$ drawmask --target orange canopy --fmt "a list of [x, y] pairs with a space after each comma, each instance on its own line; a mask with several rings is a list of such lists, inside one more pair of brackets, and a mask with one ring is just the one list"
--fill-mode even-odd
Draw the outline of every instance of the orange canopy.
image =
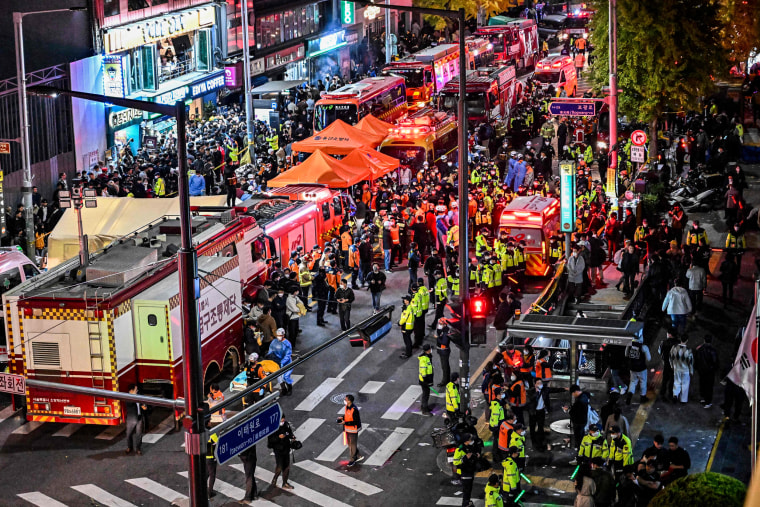
[[367, 115], [358, 122], [355, 127], [365, 132], [382, 135], [383, 137], [387, 136], [393, 125], [377, 118], [372, 115]]
[[390, 172], [399, 168], [400, 163], [398, 159], [374, 150], [363, 148], [357, 148], [341, 160], [341, 162], [354, 168], [369, 169], [372, 175], [372, 179], [376, 179]]
[[330, 155], [346, 155], [356, 148], [363, 147], [368, 147], [373, 148], [378, 146], [386, 136], [382, 135], [363, 131], [346, 123], [341, 120], [336, 120], [327, 127], [313, 136], [302, 141], [292, 143], [292, 150], [296, 152], [314, 153], [317, 150], [321, 150]]
[[313, 183], [325, 184], [332, 188], [347, 188], [363, 180], [371, 178], [370, 170], [365, 167], [358, 170], [326, 154], [320, 150], [317, 150], [302, 163], [268, 181], [267, 184], [272, 187], [281, 187], [292, 184]]

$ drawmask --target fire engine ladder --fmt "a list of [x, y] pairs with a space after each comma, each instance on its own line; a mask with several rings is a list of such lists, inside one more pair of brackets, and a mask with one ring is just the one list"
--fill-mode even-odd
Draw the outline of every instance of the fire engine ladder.
[[[87, 301], [86, 311], [85, 316], [87, 324], [89, 349], [92, 377], [92, 388], [105, 389], [106, 372], [104, 370], [105, 357], [103, 351], [103, 342], [101, 332], [101, 323], [98, 319], [97, 296], [94, 301]], [[107, 405], [106, 398], [95, 397], [95, 405]]]

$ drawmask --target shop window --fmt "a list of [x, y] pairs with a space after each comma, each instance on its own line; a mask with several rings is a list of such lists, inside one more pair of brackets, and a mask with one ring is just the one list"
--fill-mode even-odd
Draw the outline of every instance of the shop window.
[[104, 0], [103, 4], [104, 8], [104, 17], [116, 16], [120, 14], [120, 0]]
[[22, 281], [20, 272], [18, 268], [14, 267], [0, 274], [0, 294], [4, 293], [22, 283]]
[[158, 90], [159, 82], [157, 78], [156, 44], [147, 44], [139, 49], [141, 56], [141, 69], [142, 84], [141, 88], [148, 90]]
[[150, 7], [150, 6], [146, 0], [128, 0], [128, 11], [130, 12], [143, 9]]
[[211, 37], [211, 30], [199, 30], [197, 38], [197, 71], [208, 71], [213, 67], [212, 62]]
[[333, 208], [334, 216], [338, 217], [343, 215], [342, 210], [341, 200], [339, 196], [335, 196], [334, 198], [333, 196]]
[[159, 68], [159, 83], [199, 70], [209, 70], [211, 67], [210, 30], [200, 30], [196, 33], [184, 34], [172, 38], [162, 39], [159, 43], [160, 47], [159, 52], [160, 59]]
[[322, 206], [323, 219], [325, 220], [329, 220], [331, 218], [330, 213], [330, 204], [329, 202], [325, 202]]

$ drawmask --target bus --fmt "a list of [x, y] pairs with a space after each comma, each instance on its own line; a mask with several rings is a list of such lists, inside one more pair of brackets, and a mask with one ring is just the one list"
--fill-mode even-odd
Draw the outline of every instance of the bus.
[[346, 85], [334, 91], [322, 94], [321, 99], [315, 103], [314, 126], [315, 132], [319, 132], [338, 119], [342, 120], [351, 125], [355, 124], [362, 118], [370, 114], [389, 123], [393, 123], [397, 120], [406, 116], [408, 111], [405, 82], [404, 78], [396, 76], [369, 77], [356, 83]]
[[399, 122], [396, 128], [392, 129], [379, 148], [380, 152], [398, 159], [401, 166], [419, 169], [426, 160], [431, 165], [436, 164], [444, 154], [449, 158], [455, 158], [458, 152], [457, 123], [454, 115], [427, 107]]

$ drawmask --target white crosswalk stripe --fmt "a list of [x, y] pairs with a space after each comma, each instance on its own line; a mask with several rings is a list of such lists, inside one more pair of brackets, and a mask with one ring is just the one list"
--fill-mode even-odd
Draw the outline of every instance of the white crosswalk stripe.
[[311, 411], [315, 409], [317, 405], [333, 391], [343, 380], [342, 378], [328, 378], [323, 380], [319, 386], [308, 394], [308, 396], [294, 409], [301, 411]]
[[[288, 482], [295, 489], [289, 490], [285, 490], [290, 493], [322, 507], [351, 507], [350, 505], [311, 489], [300, 484], [289, 480]], [[255, 477], [268, 483], [270, 483], [274, 477], [273, 473], [260, 467], [256, 467]], [[243, 472], [243, 464], [236, 464], [231, 467]]]
[[87, 484], [83, 485], [73, 486], [71, 488], [85, 495], [107, 507], [136, 507], [134, 504], [117, 497], [95, 485], [91, 484]]
[[295, 437], [303, 443], [305, 440], [325, 422], [325, 419], [313, 418], [309, 418], [294, 431]]
[[414, 431], [412, 428], [408, 428], [398, 427], [390, 434], [366, 461], [365, 464], [369, 466], [381, 466], [388, 460], [399, 447]]
[[171, 503], [180, 499], [189, 499], [185, 494], [173, 490], [149, 478], [141, 477], [143, 478], [128, 479], [124, 481], [150, 493]]
[[359, 393], [364, 394], [373, 394], [377, 393], [380, 389], [386, 382], [378, 381], [368, 381], [359, 391]]
[[67, 507], [66, 505], [51, 498], [39, 492], [31, 492], [29, 493], [18, 494], [17, 496], [30, 503], [39, 507]]
[[151, 444], [155, 444], [163, 437], [167, 434], [174, 429], [174, 416], [175, 415], [171, 414], [163, 420], [154, 428], [149, 432], [143, 436], [143, 443]]
[[30, 421], [15, 429], [11, 434], [21, 435], [25, 435], [31, 433], [36, 430], [40, 428], [44, 423], [36, 421]]
[[[229, 498], [241, 500], [245, 494], [245, 490], [227, 482], [217, 479], [215, 480], [214, 491]], [[251, 503], [251, 505], [263, 507], [276, 507], [276, 504], [263, 499], [260, 499]], [[232, 467], [244, 472], [242, 464], [234, 465]], [[180, 476], [187, 477], [187, 472], [179, 472]]]
[[[462, 506], [462, 499], [458, 497], [440, 497], [436, 504], [442, 506]], [[476, 499], [472, 499], [473, 504], [477, 507], [484, 507], [484, 500]]]
[[110, 426], [94, 438], [101, 440], [112, 440], [122, 432], [125, 430], [125, 426], [121, 425], [117, 426]]
[[[318, 456], [314, 459], [321, 461], [326, 461], [331, 462], [336, 460], [345, 452], [347, 448], [343, 440], [343, 433], [340, 433], [336, 439]], [[363, 424], [362, 428], [359, 433], [360, 436], [369, 426], [368, 424]]]
[[422, 394], [422, 388], [418, 385], [410, 385], [402, 395], [398, 397], [393, 404], [381, 417], [383, 419], [399, 420], [415, 402], [418, 397]]
[[74, 434], [77, 431], [85, 425], [71, 423], [64, 426], [59, 430], [51, 435], [54, 437], [63, 437], [67, 438]]
[[293, 463], [297, 467], [309, 471], [322, 478], [336, 483], [368, 496], [382, 492], [382, 489], [371, 484], [364, 482], [325, 466], [310, 460], [304, 460]]

